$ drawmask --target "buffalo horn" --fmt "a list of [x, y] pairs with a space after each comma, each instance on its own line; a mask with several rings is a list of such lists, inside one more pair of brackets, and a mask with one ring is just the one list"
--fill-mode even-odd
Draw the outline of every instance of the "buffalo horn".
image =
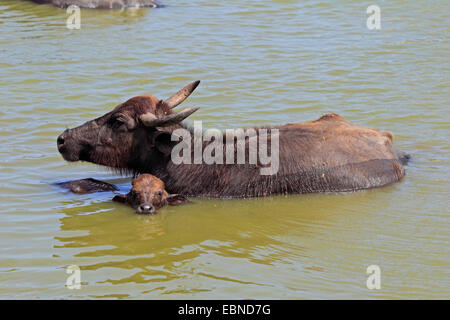
[[165, 102], [170, 108], [174, 108], [183, 102], [196, 88], [199, 85], [200, 81], [198, 80], [189, 84], [165, 101]]
[[198, 106], [194, 108], [187, 108], [179, 112], [170, 114], [162, 117], [157, 117], [152, 113], [147, 113], [140, 116], [141, 121], [145, 126], [152, 127], [161, 127], [173, 125], [179, 123], [199, 109]]

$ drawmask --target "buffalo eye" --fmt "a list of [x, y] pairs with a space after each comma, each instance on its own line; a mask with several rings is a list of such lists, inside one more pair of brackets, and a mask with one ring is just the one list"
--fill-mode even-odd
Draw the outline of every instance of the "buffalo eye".
[[127, 127], [125, 126], [126, 122], [126, 120], [122, 117], [118, 116], [120, 117], [112, 117], [109, 122], [110, 127], [114, 130], [116, 130], [125, 131]]
[[136, 193], [133, 189], [132, 191], [131, 189], [130, 196], [132, 200], [136, 200], [138, 197], [137, 191]]
[[114, 129], [120, 127], [124, 123], [117, 118], [111, 118], [109, 122], [110, 127]]

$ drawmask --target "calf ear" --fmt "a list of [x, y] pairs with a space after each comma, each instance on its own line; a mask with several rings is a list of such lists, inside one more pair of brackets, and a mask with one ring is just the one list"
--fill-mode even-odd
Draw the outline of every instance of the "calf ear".
[[180, 194], [171, 194], [166, 197], [166, 200], [169, 205], [178, 205], [183, 204], [189, 201], [182, 195]]
[[111, 199], [116, 202], [126, 203], [127, 201], [127, 194], [120, 194], [113, 197], [115, 198]]

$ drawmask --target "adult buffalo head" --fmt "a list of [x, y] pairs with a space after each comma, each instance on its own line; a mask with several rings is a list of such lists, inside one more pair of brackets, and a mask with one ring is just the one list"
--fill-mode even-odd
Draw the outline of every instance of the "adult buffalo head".
[[180, 122], [199, 109], [197, 108], [187, 108], [176, 113], [172, 109], [180, 104], [193, 92], [201, 81], [194, 81], [166, 100], [160, 100], [151, 95], [136, 96], [117, 106], [110, 112], [96, 119], [87, 122], [75, 128], [65, 130], [57, 139], [57, 147], [64, 159], [71, 162], [78, 161], [85, 161], [118, 169], [138, 173], [149, 172], [149, 167], [156, 168], [166, 162], [171, 150], [171, 132], [175, 129], [180, 127]]

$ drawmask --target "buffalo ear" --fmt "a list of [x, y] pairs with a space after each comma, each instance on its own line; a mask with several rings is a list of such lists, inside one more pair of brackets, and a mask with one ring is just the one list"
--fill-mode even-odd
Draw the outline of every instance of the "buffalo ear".
[[120, 194], [115, 196], [114, 195], [113, 201], [122, 203], [126, 203], [128, 199], [127, 194]]
[[133, 130], [135, 129], [137, 125], [135, 120], [132, 118], [128, 118], [126, 122], [127, 129], [129, 130]]
[[171, 134], [166, 132], [161, 132], [156, 136], [155, 141], [155, 146], [160, 152], [166, 156], [170, 156], [172, 149], [177, 142], [175, 141], [171, 141]]
[[180, 194], [171, 194], [166, 197], [166, 200], [169, 205], [178, 205], [183, 204], [187, 202], [189, 202], [188, 201], [185, 196], [184, 196]]

